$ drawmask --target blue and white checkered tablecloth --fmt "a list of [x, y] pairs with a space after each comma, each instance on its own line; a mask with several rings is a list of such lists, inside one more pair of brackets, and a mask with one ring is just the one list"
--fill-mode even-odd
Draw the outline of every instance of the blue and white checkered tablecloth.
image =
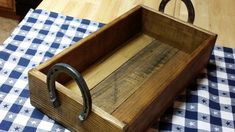
[[[32, 68], [36, 66], [60, 52], [65, 48], [85, 37], [99, 28], [104, 25], [100, 23], [83, 19], [79, 19], [55, 13], [42, 10], [30, 10], [28, 14], [5, 42], [0, 47], [0, 131], [57, 131], [68, 131], [62, 126], [39, 111], [30, 104], [27, 73]], [[215, 131], [234, 132], [235, 124], [235, 70], [235, 49], [222, 47], [217, 45], [214, 49], [212, 56], [211, 54], [210, 62], [201, 75], [197, 80], [197, 85], [190, 87], [178, 97], [174, 104], [165, 114], [153, 127], [162, 131]]]

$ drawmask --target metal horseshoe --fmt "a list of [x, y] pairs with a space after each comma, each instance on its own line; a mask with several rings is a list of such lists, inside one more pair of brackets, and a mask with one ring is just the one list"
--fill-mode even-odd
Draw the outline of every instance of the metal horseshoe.
[[[188, 15], [188, 20], [186, 20], [190, 23], [193, 23], [195, 18], [195, 12], [194, 7], [191, 1], [192, 0], [182, 0], [186, 6], [187, 7]], [[165, 7], [170, 0], [162, 0], [159, 7], [159, 11], [164, 12]]]
[[79, 116], [78, 117], [81, 122], [82, 122], [87, 119], [88, 116], [91, 111], [92, 105], [91, 95], [87, 85], [81, 74], [75, 69], [69, 65], [64, 63], [58, 63], [56, 64], [50, 68], [47, 74], [47, 87], [49, 92], [50, 100], [55, 108], [59, 106], [60, 106], [60, 102], [56, 94], [55, 84], [56, 78], [60, 73], [65, 73], [67, 74], [75, 80], [80, 89], [82, 95], [83, 101], [83, 109]]

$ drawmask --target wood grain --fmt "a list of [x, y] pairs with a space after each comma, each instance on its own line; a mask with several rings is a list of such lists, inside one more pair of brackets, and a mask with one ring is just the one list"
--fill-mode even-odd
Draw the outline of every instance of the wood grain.
[[[235, 1], [233, 0], [192, 0], [193, 4], [195, 8], [195, 20], [194, 24], [198, 26], [218, 34], [217, 44], [229, 47], [235, 48], [235, 10], [234, 5], [235, 7]], [[179, 2], [182, 0], [177, 0], [176, 8], [175, 13], [175, 17], [179, 18], [183, 20], [187, 20], [187, 10], [185, 6], [182, 2]]]
[[16, 15], [16, 13], [15, 0], [0, 0], [0, 16], [13, 19], [19, 20], [20, 17]]
[[[109, 54], [102, 59], [85, 70], [82, 74], [87, 84], [89, 89], [91, 89], [93, 88], [104, 79], [126, 62], [132, 57], [136, 54], [151, 42], [153, 41], [153, 38], [149, 36], [142, 33], [136, 35], [135, 36], [124, 44], [124, 46], [117, 50]], [[80, 95], [80, 91], [78, 91], [78, 87], [75, 81], [73, 80], [65, 84], [65, 86], [69, 88], [75, 92], [79, 95]]]
[[159, 117], [162, 112], [167, 109], [174, 99], [179, 92], [194, 80], [196, 76], [206, 65], [209, 59], [213, 46], [212, 46], [215, 42], [217, 36], [211, 36], [200, 45], [194, 52], [189, 55], [184, 52], [178, 52], [160, 71], [152, 75], [138, 90], [111, 114], [124, 122], [131, 122], [127, 129], [134, 131], [143, 131], [142, 128], [145, 128], [150, 125], [148, 123], [156, 119], [156, 117]]
[[[65, 0], [58, 0], [55, 2], [52, 0], [43, 0], [43, 1], [38, 7], [38, 8], [56, 12], [75, 17], [81, 18], [85, 18], [102, 22], [107, 23], [111, 21], [133, 7], [138, 4], [142, 4], [152, 8], [158, 10], [159, 4], [161, 0]], [[195, 15], [196, 15], [194, 24], [200, 27], [216, 33], [218, 34], [218, 38], [217, 43], [227, 47], [231, 47], [235, 48], [235, 7], [234, 9], [235, 4], [235, 0], [192, 0], [193, 4], [195, 8]], [[185, 21], [187, 20], [187, 10], [184, 4], [179, 0], [171, 0], [169, 4], [166, 8], [166, 13], [177, 18], [179, 18]]]
[[13, 10], [15, 7], [14, 3], [15, 5], [15, 1], [13, 0], [1, 0], [0, 3], [0, 7], [8, 8]]
[[[150, 12], [148, 11], [152, 9], [147, 9], [149, 10], [143, 10], [143, 15], [142, 19], [143, 27], [143, 31], [150, 35], [155, 37], [164, 42], [182, 50], [189, 53], [196, 49], [200, 43], [201, 44], [208, 36], [205, 32], [201, 32], [200, 29], [191, 28], [190, 24], [187, 24], [190, 26], [185, 26], [183, 25], [188, 23], [183, 23], [176, 19], [172, 20], [173, 19], [168, 19], [166, 15], [165, 16], [161, 15], [156, 15], [154, 11]], [[160, 32], [155, 32], [157, 31], [162, 31]]]
[[[105, 23], [109, 23], [110, 22], [124, 13], [131, 9], [137, 5], [142, 4], [150, 7], [154, 9], [158, 9], [161, 0], [65, 0], [57, 0], [57, 3], [53, 0], [43, 0], [43, 1], [38, 7], [39, 9], [43, 9], [60, 13], [71, 16], [80, 18], [84, 18], [93, 20]], [[166, 9], [166, 13], [172, 15], [173, 15], [174, 10], [175, 0], [171, 0], [167, 6]]]
[[40, 72], [34, 69], [29, 72], [29, 76], [30, 100], [31, 104], [39, 109], [43, 112], [45, 113], [53, 119], [56, 120], [70, 128], [70, 130], [75, 131], [79, 130], [80, 131], [104, 131], [108, 130], [113, 131], [117, 131], [124, 130], [125, 128], [125, 124], [119, 121], [102, 110], [94, 106], [92, 107], [93, 109], [89, 117], [85, 122], [81, 123], [78, 118], [79, 113], [82, 109], [82, 98], [73, 93], [74, 92], [66, 88], [58, 83], [56, 84], [57, 94], [61, 104], [57, 109], [53, 107], [51, 102], [50, 101], [48, 92], [46, 84], [46, 76]]
[[124, 64], [119, 68], [117, 69], [111, 74], [91, 90], [92, 99], [94, 104], [99, 107], [108, 112], [108, 113], [112, 113], [114, 110], [118, 108], [120, 104], [121, 104], [137, 90], [152, 74], [157, 72], [158, 71], [162, 69], [160, 68], [166, 64], [179, 50], [168, 45], [167, 45], [155, 40], [155, 41], [152, 42], [137, 54], [135, 56], [131, 58]]
[[[62, 123], [71, 130], [104, 131], [143, 131], [168, 108], [176, 95], [193, 81], [196, 76], [204, 67], [208, 61], [214, 45], [217, 35], [163, 14], [155, 11], [144, 6], [138, 6], [124, 14], [94, 33], [70, 47], [66, 49], [61, 53], [29, 72], [29, 77], [30, 97], [33, 105]], [[79, 124], [75, 117], [82, 108], [82, 100], [80, 95], [63, 85], [73, 80], [65, 76], [60, 76], [56, 87], [58, 95], [62, 103], [61, 107], [55, 109], [50, 105], [48, 95], [44, 96], [47, 92], [45, 80], [48, 69], [57, 62], [64, 62], [69, 64], [79, 71], [84, 72], [90, 68], [95, 71], [99, 70], [103, 71], [107, 68], [109, 72], [103, 72], [100, 79], [96, 78], [97, 82], [91, 90], [93, 102], [92, 108], [92, 112], [87, 121], [83, 124]], [[118, 53], [117, 55], [121, 54], [124, 53], [122, 58], [117, 56], [117, 60], [113, 59], [113, 54]], [[114, 69], [110, 68], [115, 61], [119, 62], [114, 67]], [[143, 42], [141, 38], [143, 38], [148, 41]], [[133, 49], [134, 52], [128, 53]], [[137, 45], [133, 46], [136, 42]]]
[[[42, 72], [46, 73], [53, 64], [60, 62], [67, 63], [74, 67], [76, 67], [79, 72], [82, 72], [89, 67], [99, 59], [100, 59], [112, 51], [120, 47], [126, 42], [132, 38], [132, 37], [141, 32], [141, 11], [139, 7], [128, 12], [124, 15], [118, 18], [108, 25], [105, 26], [101, 29], [91, 35], [80, 41], [68, 48], [63, 52], [54, 57], [38, 67]], [[60, 82], [64, 82], [71, 78], [65, 77], [59, 77], [58, 80]], [[75, 62], [74, 60], [74, 56], [78, 57], [78, 58]]]

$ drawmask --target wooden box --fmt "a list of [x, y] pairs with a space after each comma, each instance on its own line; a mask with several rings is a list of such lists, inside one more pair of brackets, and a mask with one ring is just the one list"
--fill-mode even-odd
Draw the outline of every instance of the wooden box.
[[[73, 45], [44, 63], [29, 71], [29, 79], [30, 97], [32, 105], [36, 107], [49, 116], [73, 131], [143, 131], [169, 107], [178, 93], [189, 85], [194, 80], [197, 75], [207, 64], [213, 48], [217, 35], [148, 8], [143, 6], [137, 6], [131, 10], [82, 40]], [[78, 86], [73, 78], [64, 73], [58, 74], [56, 85], [56, 94], [60, 103], [61, 104], [54, 108], [49, 95], [47, 83], [47, 74], [51, 67], [58, 63], [67, 63], [81, 73], [89, 89], [92, 101], [91, 110], [86, 120], [82, 121], [79, 120], [79, 114], [84, 109], [82, 96]]]

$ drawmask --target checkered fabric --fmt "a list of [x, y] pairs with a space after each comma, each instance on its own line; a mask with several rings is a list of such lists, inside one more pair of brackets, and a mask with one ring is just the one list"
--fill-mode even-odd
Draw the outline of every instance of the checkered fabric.
[[[9, 38], [5, 41], [3, 46], [0, 46], [0, 131], [68, 131], [62, 126], [49, 118], [35, 108], [30, 105], [27, 73], [30, 69], [36, 66], [60, 52], [64, 49], [95, 31], [103, 25], [101, 23], [83, 19], [76, 19], [72, 17], [62, 15], [55, 13], [42, 10], [30, 10], [25, 18], [13, 32]], [[226, 131], [224, 132], [234, 131], [235, 121], [234, 123], [235, 101], [235, 49], [216, 46], [210, 59], [208, 66], [197, 80], [197, 85], [188, 88], [183, 94], [178, 97], [173, 106], [174, 107], [168, 109], [165, 114], [153, 127], [162, 131]]]
[[173, 106], [166, 111], [164, 115], [159, 122], [156, 123], [153, 127], [157, 128], [162, 131], [178, 131], [176, 132], [185, 131], [194, 132], [198, 131], [227, 132], [235, 132], [235, 49], [223, 47], [216, 45], [210, 58], [209, 64], [208, 64], [206, 70], [205, 68], [199, 77], [198, 77], [196, 86], [192, 86], [187, 88], [180, 96], [178, 96]]

